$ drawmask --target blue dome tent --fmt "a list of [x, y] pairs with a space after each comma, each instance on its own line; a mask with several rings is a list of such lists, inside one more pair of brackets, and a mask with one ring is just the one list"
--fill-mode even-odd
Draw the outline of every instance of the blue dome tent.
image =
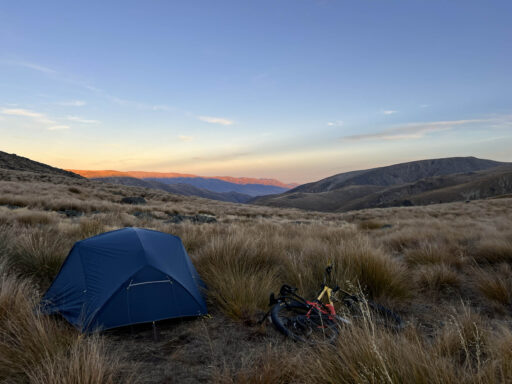
[[178, 237], [156, 231], [137, 228], [126, 228], [105, 233], [75, 243], [52, 284], [43, 297], [42, 308], [45, 313], [59, 313], [73, 325], [83, 331], [101, 330], [133, 324], [148, 322], [171, 318], [202, 315], [208, 312], [200, 290], [203, 284]]

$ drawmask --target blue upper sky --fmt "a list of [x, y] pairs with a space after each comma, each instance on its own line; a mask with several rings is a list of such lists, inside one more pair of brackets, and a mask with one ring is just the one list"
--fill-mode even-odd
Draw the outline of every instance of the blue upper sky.
[[512, 1], [323, 0], [219, 1], [6, 1], [0, 9], [0, 150], [12, 152], [64, 168], [169, 171], [213, 175], [270, 177], [299, 182], [311, 181], [339, 172], [425, 158], [471, 155], [512, 162]]

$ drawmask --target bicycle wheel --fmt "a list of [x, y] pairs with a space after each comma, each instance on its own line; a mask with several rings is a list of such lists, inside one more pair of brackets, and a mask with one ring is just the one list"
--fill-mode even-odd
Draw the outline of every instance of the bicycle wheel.
[[277, 330], [296, 341], [317, 343], [318, 342], [334, 342], [339, 331], [337, 323], [330, 319], [328, 315], [322, 313], [315, 308], [311, 308], [305, 304], [297, 301], [283, 301], [275, 304], [271, 311], [271, 316], [272, 322]]

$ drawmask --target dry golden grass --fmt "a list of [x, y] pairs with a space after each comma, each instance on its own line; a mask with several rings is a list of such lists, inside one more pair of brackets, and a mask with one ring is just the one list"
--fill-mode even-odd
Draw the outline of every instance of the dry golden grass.
[[253, 359], [249, 358], [244, 361], [242, 367], [236, 370], [225, 367], [221, 370], [214, 370], [212, 377], [212, 382], [219, 384], [279, 384], [298, 383], [305, 382], [304, 377], [301, 372], [301, 366], [304, 362], [304, 358], [302, 354], [292, 353], [287, 349], [268, 346], [260, 355]]
[[230, 228], [227, 233], [211, 237], [208, 243], [199, 251], [196, 264], [200, 274], [207, 284], [209, 295], [220, 308], [228, 315], [234, 318], [244, 320], [250, 320], [252, 316], [259, 311], [264, 311], [268, 302], [268, 293], [278, 288], [278, 267], [279, 263], [277, 250], [273, 248], [270, 239], [254, 238], [250, 233], [242, 233]]
[[417, 274], [417, 283], [419, 287], [427, 291], [437, 293], [444, 291], [449, 288], [458, 288], [461, 283], [461, 276], [451, 267], [444, 264], [436, 264], [434, 265], [429, 265], [418, 268]]
[[119, 362], [111, 355], [104, 352], [101, 339], [96, 337], [84, 339], [73, 329], [61, 322], [40, 313], [37, 308], [37, 300], [38, 296], [30, 280], [25, 280], [10, 276], [2, 272], [0, 276], [0, 382], [12, 383], [113, 383], [115, 378], [118, 374]]
[[416, 328], [410, 326], [404, 333], [396, 334], [376, 327], [367, 316], [362, 326], [342, 327], [337, 345], [323, 345], [313, 351], [313, 358], [305, 360], [308, 364], [302, 365], [301, 377], [305, 382], [326, 383], [390, 383], [506, 383], [512, 379], [510, 368], [512, 364], [508, 359], [511, 354], [510, 348], [512, 339], [510, 329], [502, 328], [491, 331], [485, 327], [483, 319], [474, 313], [466, 306], [462, 305], [455, 309], [446, 324], [439, 331], [437, 338], [433, 342], [425, 340]]
[[502, 264], [501, 266], [491, 271], [487, 271], [480, 268], [474, 270], [473, 274], [476, 280], [475, 283], [480, 292], [489, 300], [505, 306], [509, 306], [512, 305], [512, 271], [509, 264]]
[[476, 261], [480, 263], [491, 263], [491, 264], [504, 262], [511, 263], [512, 261], [512, 238], [505, 238], [497, 236], [492, 236], [481, 240], [475, 247], [472, 253]]
[[120, 367], [119, 359], [112, 354], [108, 354], [105, 349], [104, 340], [98, 337], [93, 336], [73, 343], [71, 346], [52, 356], [48, 356], [37, 365], [28, 369], [26, 373], [28, 380], [31, 384], [46, 384], [50, 383], [71, 384], [113, 384], [119, 382], [128, 383], [135, 379], [128, 375], [121, 377], [118, 371]]
[[24, 228], [17, 231], [15, 240], [11, 250], [5, 259], [9, 266], [19, 274], [24, 277], [32, 277], [34, 281], [43, 286], [48, 286], [57, 274], [63, 262], [73, 243], [68, 237], [62, 236], [58, 230], [51, 227], [40, 227], [30, 230]]
[[[340, 214], [329, 214], [225, 203], [172, 195], [163, 192], [19, 172], [0, 170], [0, 372], [0, 383], [108, 383], [129, 381], [119, 357], [130, 360], [151, 349], [149, 356], [136, 359], [141, 371], [155, 370], [155, 382], [172, 382], [173, 378], [157, 373], [172, 370], [179, 364], [190, 365], [191, 377], [218, 383], [497, 383], [512, 382], [511, 283], [512, 251], [512, 198], [428, 206], [365, 210]], [[164, 352], [152, 360], [159, 351], [150, 338], [135, 352], [111, 353], [123, 344], [109, 334], [82, 338], [61, 320], [41, 315], [36, 309], [41, 293], [47, 288], [74, 242], [110, 230], [125, 226], [140, 226], [179, 235], [208, 287], [209, 308], [217, 321], [204, 323], [204, 328], [190, 324], [186, 343], [173, 348], [170, 359]], [[285, 283], [297, 286], [300, 294], [309, 298], [317, 292], [322, 282], [324, 267], [333, 263], [333, 282], [349, 290], [359, 287], [376, 301], [393, 306], [408, 323], [406, 330], [398, 335], [375, 327], [371, 321], [341, 329], [338, 343], [334, 346], [306, 347], [285, 341], [269, 327], [261, 329], [253, 325], [267, 309], [269, 294]], [[167, 220], [176, 213], [187, 215], [206, 213], [216, 216], [216, 224], [185, 223], [173, 224]], [[211, 339], [225, 337], [226, 348], [234, 351], [230, 362], [212, 348]], [[142, 206], [120, 204], [122, 196], [144, 196], [148, 203]], [[83, 213], [73, 218], [57, 212], [66, 209]], [[185, 353], [199, 344], [203, 350]], [[222, 336], [236, 329], [235, 337]]]

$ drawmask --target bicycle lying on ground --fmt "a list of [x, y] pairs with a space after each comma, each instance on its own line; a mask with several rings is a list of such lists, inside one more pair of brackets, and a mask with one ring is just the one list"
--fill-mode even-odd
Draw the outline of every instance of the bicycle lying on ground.
[[[305, 299], [297, 294], [297, 289], [288, 285], [282, 285], [277, 299], [273, 292], [270, 296], [270, 304], [271, 308], [263, 320], [270, 314], [272, 322], [277, 330], [296, 341], [309, 342], [334, 342], [339, 332], [340, 326], [349, 325], [359, 317], [369, 317], [376, 323], [397, 331], [403, 328], [403, 323], [400, 316], [384, 306], [367, 300], [361, 295], [354, 295], [338, 287], [331, 288], [327, 283], [333, 266], [328, 266], [325, 271], [322, 288], [316, 299], [310, 301]], [[350, 314], [349, 318], [337, 315], [334, 305], [334, 301], [342, 302]], [[341, 299], [337, 298], [337, 294], [342, 294]], [[322, 299], [327, 300], [325, 304]]]

